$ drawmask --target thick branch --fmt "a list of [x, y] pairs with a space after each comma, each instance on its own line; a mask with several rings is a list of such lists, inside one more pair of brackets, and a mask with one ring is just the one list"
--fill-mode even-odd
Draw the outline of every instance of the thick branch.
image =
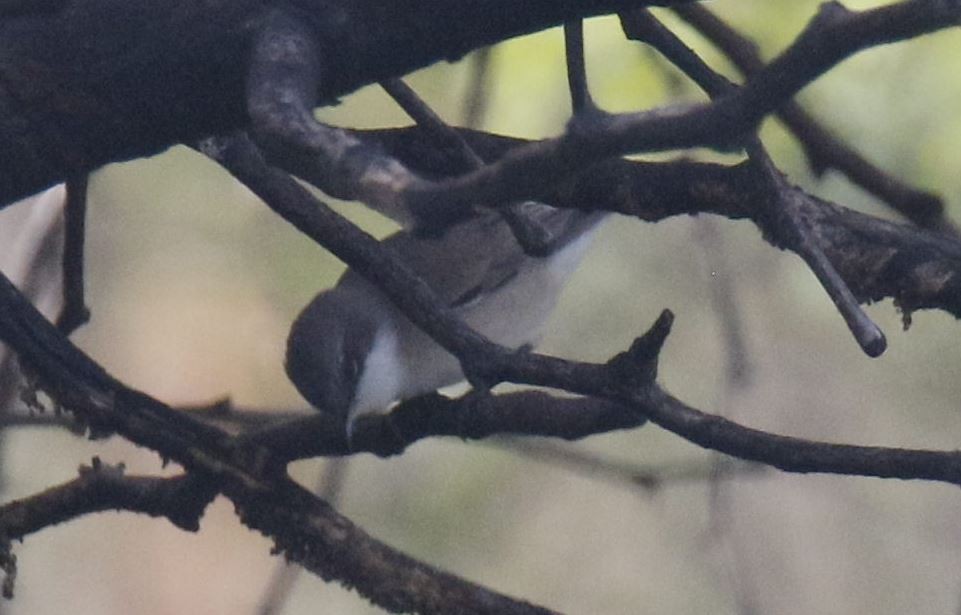
[[[778, 116], [798, 139], [815, 174], [820, 175], [830, 169], [835, 169], [919, 226], [939, 230], [957, 235], [958, 231], [944, 215], [944, 205], [940, 197], [915, 189], [877, 167], [854, 149], [833, 135], [797, 103], [790, 101], [777, 111]], [[676, 7], [675, 11], [728, 56], [745, 75], [753, 75], [765, 67], [755, 45], [717, 17], [706, 6], [692, 4]]]
[[[799, 91], [845, 58], [871, 46], [903, 40], [956, 25], [961, 19], [961, 4], [936, 0], [909, 0], [897, 4], [861, 12], [850, 12], [835, 3], [824, 4], [818, 15], [790, 47], [763, 70], [752, 76], [741, 89], [704, 104], [668, 107], [645, 112], [616, 115], [585, 125], [579, 123], [561, 137], [532, 143], [511, 152], [496, 163], [474, 172], [434, 184], [405, 179], [402, 183], [390, 177], [390, 189], [401, 193], [409, 209], [451, 213], [449, 209], [466, 207], [477, 201], [494, 204], [513, 199], [540, 198], [555, 184], [605, 158], [627, 154], [703, 146], [728, 149], [742, 145], [744, 139], [766, 115], [775, 111]], [[358, 184], [374, 179], [361, 173], [358, 178]]]
[[202, 513], [216, 492], [195, 478], [185, 475], [169, 478], [137, 476], [124, 476], [122, 467], [103, 466], [95, 457], [92, 467], [82, 466], [78, 478], [29, 497], [7, 503], [0, 507], [0, 535], [10, 539], [19, 539], [48, 527], [74, 519], [86, 514], [111, 510], [122, 510], [141, 513], [154, 517], [165, 517], [180, 529], [197, 532]]
[[[865, 302], [892, 298], [907, 315], [918, 309], [940, 309], [961, 318], [961, 242], [850, 210], [795, 189], [797, 215], [807, 221], [818, 244], [859, 300]], [[758, 218], [757, 213], [763, 211], [765, 197], [747, 163], [731, 167], [685, 161], [657, 163], [612, 159], [591, 167], [589, 171], [557, 184], [542, 200], [554, 206], [615, 212], [653, 222], [672, 216], [711, 213], [733, 219], [750, 219], [764, 231], [769, 221]], [[459, 172], [449, 159], [437, 153], [430, 140], [417, 127], [357, 132], [359, 138], [368, 139], [424, 177], [442, 177]], [[461, 130], [469, 145], [487, 162], [496, 161], [527, 141], [480, 132]], [[311, 182], [312, 176], [311, 159], [291, 153], [271, 161]], [[781, 248], [790, 248], [769, 235], [764, 238]]]
[[271, 206], [276, 212], [359, 271], [384, 292], [403, 313], [468, 366], [467, 372], [484, 374], [491, 384], [504, 381], [556, 388], [583, 395], [608, 399], [702, 446], [795, 472], [826, 472], [870, 476], [929, 479], [961, 484], [961, 453], [858, 446], [814, 442], [758, 431], [693, 409], [676, 400], [655, 384], [657, 359], [674, 317], [666, 310], [648, 332], [632, 344], [631, 348], [603, 365], [580, 363], [532, 353], [509, 352], [474, 333], [444, 308], [422, 281], [378, 243], [315, 199], [294, 180], [266, 166], [248, 140], [241, 138], [217, 140], [208, 144], [206, 150]]
[[157, 400], [131, 390], [115, 380], [61, 334], [0, 273], [0, 338], [17, 353], [22, 363], [31, 367], [54, 399], [92, 425], [121, 434], [133, 443], [151, 448], [164, 457], [176, 461], [215, 486], [233, 501], [244, 523], [274, 539], [280, 551], [326, 580], [337, 580], [350, 587], [357, 587], [366, 598], [394, 612], [461, 613], [547, 613], [544, 609], [508, 598], [417, 561], [375, 540], [323, 502], [280, 473], [270, 461], [270, 452], [260, 448], [243, 447], [220, 431], [178, 414]]
[[638, 427], [645, 422], [645, 418], [619, 404], [604, 400], [588, 398], [558, 398], [535, 390], [487, 397], [482, 403], [473, 403], [473, 398], [450, 399], [437, 394], [412, 399], [399, 405], [388, 415], [369, 415], [358, 420], [348, 441], [343, 421], [324, 413], [297, 419], [247, 433], [242, 439], [274, 450], [277, 460], [286, 462], [308, 457], [342, 455], [370, 452], [383, 456], [400, 454], [410, 445], [423, 438], [438, 436], [452, 436], [467, 440], [485, 439], [498, 434], [542, 436], [574, 440], [601, 433]]
[[[279, 3], [269, 0], [75, 0], [42, 15], [0, 18], [0, 161], [0, 203], [5, 204], [110, 162], [155, 154], [172, 145], [246, 127], [248, 121], [245, 99], [248, 47], [266, 8]], [[324, 82], [317, 99], [330, 102], [364, 85], [404, 74], [439, 61], [459, 58], [470, 50], [584, 16], [612, 12], [641, 4], [673, 4], [670, 0], [646, 3], [639, 0], [534, 0], [520, 4], [510, 0], [489, 0], [467, 3], [452, 0], [418, 0], [405, 2], [402, 9], [381, 0], [289, 0], [303, 12], [325, 53]]]

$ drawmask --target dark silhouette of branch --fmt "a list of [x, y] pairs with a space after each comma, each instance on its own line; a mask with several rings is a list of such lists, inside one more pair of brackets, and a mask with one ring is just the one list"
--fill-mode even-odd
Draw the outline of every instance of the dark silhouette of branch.
[[638, 427], [646, 421], [643, 417], [613, 402], [591, 398], [559, 398], [536, 390], [490, 396], [479, 405], [470, 395], [457, 399], [450, 399], [439, 394], [431, 394], [409, 400], [398, 405], [387, 415], [370, 415], [357, 420], [353, 436], [348, 443], [343, 422], [327, 414], [321, 413], [246, 432], [240, 439], [271, 449], [278, 461], [287, 462], [303, 458], [371, 452], [380, 456], [398, 455], [417, 440], [429, 437], [448, 436], [469, 440], [481, 440], [499, 434], [532, 435], [574, 440], [600, 433]]
[[44, 528], [71, 520], [86, 514], [111, 510], [123, 510], [142, 513], [155, 517], [164, 517], [181, 529], [196, 532], [199, 528], [199, 520], [209, 502], [217, 492], [193, 476], [187, 475], [165, 478], [125, 475], [123, 466], [107, 466], [95, 458], [90, 466], [81, 465], [78, 478], [29, 497], [7, 503], [0, 507], [0, 531], [7, 539], [21, 539]]
[[18, 353], [20, 360], [35, 371], [44, 388], [58, 404], [82, 417], [84, 422], [100, 433], [118, 433], [137, 445], [146, 446], [181, 465], [232, 500], [243, 523], [273, 539], [278, 552], [325, 579], [336, 580], [359, 591], [371, 601], [393, 612], [409, 611], [439, 613], [548, 613], [545, 609], [505, 597], [417, 561], [373, 539], [326, 504], [288, 478], [271, 461], [270, 452], [260, 447], [245, 446], [225, 433], [180, 414], [160, 402], [119, 383], [71, 343], [30, 304], [4, 276], [0, 275], [0, 338]]
[[[851, 147], [833, 135], [796, 102], [791, 101], [784, 104], [776, 113], [798, 139], [815, 174], [819, 176], [831, 169], [839, 171], [857, 185], [884, 202], [918, 226], [958, 235], [958, 229], [945, 217], [943, 200], [935, 195], [915, 189], [880, 169]], [[764, 64], [754, 44], [716, 16], [703, 4], [693, 4], [676, 6], [674, 11], [715, 45], [748, 77], [764, 69]]]
[[69, 179], [66, 185], [67, 198], [64, 209], [65, 223], [64, 243], [62, 258], [63, 305], [56, 325], [68, 335], [90, 320], [90, 312], [85, 304], [84, 293], [84, 248], [86, 229], [86, 216], [88, 181], [87, 175]]
[[733, 456], [765, 463], [791, 472], [827, 472], [869, 476], [932, 479], [957, 484], [961, 479], [961, 453], [929, 451], [823, 443], [766, 433], [690, 408], [655, 385], [657, 357], [674, 317], [668, 311], [628, 350], [604, 365], [579, 363], [533, 353], [513, 352], [491, 343], [464, 325], [437, 301], [428, 287], [374, 239], [333, 212], [290, 177], [266, 165], [251, 142], [244, 137], [213, 140], [203, 148], [282, 217], [378, 285], [405, 315], [461, 360], [466, 373], [480, 373], [489, 384], [504, 381], [550, 387], [610, 400], [695, 443]]
[[[48, 11], [36, 12], [28, 2], [11, 0], [33, 15], [0, 19], [0, 72], [4, 85], [0, 100], [0, 157], [7, 162], [0, 169], [0, 201], [3, 205], [112, 162], [153, 155], [173, 145], [248, 127], [246, 95], [251, 42], [270, 9], [282, 4], [294, 7], [324, 50], [324, 79], [315, 97], [326, 104], [360, 88], [494, 43], [582, 17], [607, 13], [637, 5], [639, 0], [533, 0], [520, 5], [510, 0], [491, 0], [475, 4], [444, 0], [418, 0], [406, 3], [403, 11], [385, 11], [381, 0], [299, 0], [283, 3], [255, 0], [98, 0], [91, 2], [59, 2]], [[684, 0], [659, 0], [651, 5], [676, 5]]]
[[[886, 338], [878, 327], [861, 308], [858, 301], [825, 253], [796, 207], [794, 190], [777, 170], [759, 139], [753, 138], [746, 148], [752, 163], [756, 166], [759, 181], [766, 189], [767, 197], [759, 202], [760, 206], [754, 218], [766, 233], [801, 256], [818, 279], [844, 319], [854, 337], [865, 353], [872, 357], [880, 356], [886, 348]], [[734, 86], [712, 69], [677, 37], [646, 10], [641, 9], [621, 15], [622, 26], [628, 38], [645, 42], [655, 48], [692, 79], [714, 99], [735, 90]]]
[[13, 586], [16, 575], [16, 560], [10, 549], [10, 540], [21, 540], [28, 535], [87, 514], [112, 510], [136, 512], [154, 517], [164, 517], [179, 528], [193, 532], [199, 530], [199, 520], [208, 504], [216, 494], [216, 490], [195, 475], [183, 475], [170, 478], [161, 478], [124, 475], [123, 465], [115, 466], [103, 465], [96, 456], [90, 466], [80, 466], [78, 478], [34, 495], [0, 505], [0, 536], [4, 537], [0, 550], [0, 564], [5, 576], [2, 586], [4, 598], [13, 598]]
[[[961, 243], [949, 237], [933, 235], [907, 225], [889, 222], [839, 206], [791, 187], [801, 217], [805, 218], [822, 250], [859, 301], [872, 302], [891, 297], [907, 317], [917, 309], [940, 309], [961, 318]], [[677, 215], [712, 213], [731, 219], [751, 219], [765, 233], [764, 238], [778, 247], [791, 249], [767, 233], [766, 221], [758, 217], [764, 210], [765, 195], [749, 163], [731, 166], [683, 161], [660, 163], [612, 159], [591, 167], [591, 171], [560, 183], [543, 199], [558, 207], [607, 210], [653, 222]], [[388, 153], [425, 176], [441, 176], [450, 171], [449, 164], [434, 154], [417, 127], [358, 132], [384, 148]], [[465, 138], [485, 161], [492, 162], [506, 156], [518, 146], [527, 147], [528, 141], [464, 130]], [[271, 157], [271, 161], [310, 181], [310, 161], [294, 154]]]

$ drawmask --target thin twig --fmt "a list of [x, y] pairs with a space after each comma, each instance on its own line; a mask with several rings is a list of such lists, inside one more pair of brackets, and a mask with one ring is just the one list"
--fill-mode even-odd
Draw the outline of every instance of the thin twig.
[[631, 350], [616, 357], [605, 365], [579, 363], [533, 353], [517, 353], [501, 348], [473, 332], [450, 313], [424, 284], [378, 242], [330, 210], [289, 176], [266, 166], [253, 145], [245, 139], [220, 139], [207, 143], [204, 149], [264, 200], [276, 212], [367, 277], [413, 322], [470, 367], [465, 370], [483, 374], [492, 382], [506, 381], [556, 388], [583, 395], [603, 398], [619, 403], [694, 443], [738, 457], [766, 463], [790, 472], [827, 472], [886, 477], [919, 478], [961, 484], [961, 453], [830, 444], [765, 433], [699, 411], [670, 396], [654, 383], [658, 353], [671, 326], [672, 316], [665, 311], [648, 333], [635, 341]]
[[465, 612], [523, 614], [545, 614], [549, 610], [506, 597], [419, 562], [371, 538], [322, 501], [282, 474], [269, 460], [269, 452], [261, 448], [245, 448], [227, 434], [179, 414], [153, 398], [123, 386], [68, 340], [29, 303], [4, 275], [0, 274], [0, 335], [37, 374], [50, 396], [100, 430], [119, 433], [130, 441], [149, 448], [195, 472], [233, 501], [244, 524], [273, 538], [277, 550], [325, 579], [335, 578], [362, 590], [366, 597], [389, 610], [447, 613]]
[[590, 93], [588, 86], [584, 46], [583, 25], [582, 20], [564, 23], [565, 51], [568, 81], [573, 115], [577, 116], [596, 112], [597, 108]]
[[[945, 215], [944, 203], [940, 197], [911, 187], [867, 160], [863, 155], [828, 131], [797, 102], [789, 100], [775, 112], [800, 142], [813, 172], [819, 176], [831, 168], [841, 172], [853, 182], [919, 226], [958, 236], [961, 232]], [[765, 67], [755, 44], [715, 15], [705, 5], [692, 3], [673, 7], [674, 12], [696, 29], [732, 60], [745, 76], [751, 76]]]
[[68, 180], [66, 185], [67, 197], [64, 213], [65, 217], [65, 230], [62, 260], [63, 307], [57, 320], [57, 326], [68, 335], [90, 320], [90, 312], [85, 304], [84, 279], [84, 252], [88, 182], [89, 177], [85, 174]]
[[0, 507], [0, 532], [7, 539], [19, 539], [43, 529], [91, 513], [112, 510], [124, 510], [165, 517], [178, 527], [190, 531], [198, 531], [200, 517], [216, 492], [195, 477], [184, 475], [163, 478], [125, 475], [123, 465], [113, 466], [103, 464], [95, 456], [91, 466], [81, 466], [78, 478], [29, 497], [9, 502]]
[[[799, 214], [795, 187], [788, 184], [775, 166], [758, 138], [753, 136], [745, 147], [769, 198], [761, 201], [756, 219], [765, 231], [784, 245], [789, 246], [804, 260], [820, 282], [838, 310], [858, 344], [868, 356], [877, 357], [886, 349], [886, 339], [880, 329], [861, 308], [859, 302], [816, 240], [813, 231]], [[626, 34], [630, 37], [650, 44], [692, 79], [714, 99], [737, 90], [726, 79], [714, 71], [692, 50], [644, 8], [622, 15], [621, 19]]]

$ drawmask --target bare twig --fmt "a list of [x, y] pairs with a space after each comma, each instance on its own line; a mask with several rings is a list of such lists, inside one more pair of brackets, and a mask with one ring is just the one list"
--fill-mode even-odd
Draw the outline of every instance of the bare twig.
[[473, 150], [460, 133], [450, 127], [399, 77], [381, 82], [381, 86], [393, 98], [412, 119], [425, 130], [426, 134], [432, 138], [442, 152], [449, 157], [464, 170], [476, 170], [483, 166], [483, 161]]
[[44, 528], [74, 519], [85, 514], [110, 510], [124, 510], [141, 513], [156, 517], [164, 517], [181, 529], [196, 532], [199, 528], [199, 519], [216, 492], [195, 477], [184, 475], [166, 478], [125, 475], [123, 465], [111, 466], [103, 464], [95, 456], [91, 466], [81, 466], [79, 478], [26, 498], [9, 502], [0, 507], [0, 533], [8, 539], [21, 539]]
[[0, 506], [0, 534], [4, 543], [0, 547], [0, 566], [4, 571], [3, 594], [5, 598], [13, 598], [13, 584], [16, 574], [16, 560], [11, 551], [9, 542], [58, 524], [92, 513], [110, 510], [121, 510], [146, 514], [153, 517], [164, 517], [181, 529], [196, 532], [199, 528], [199, 520], [207, 506], [216, 494], [211, 485], [195, 476], [185, 475], [168, 478], [125, 476], [123, 466], [106, 466], [95, 456], [91, 466], [80, 466], [80, 477], [69, 482]]
[[961, 483], [961, 454], [954, 452], [926, 451], [833, 444], [809, 441], [762, 432], [695, 410], [669, 395], [654, 383], [657, 354], [669, 330], [672, 317], [666, 312], [644, 337], [637, 339], [629, 352], [614, 358], [608, 365], [596, 365], [567, 361], [534, 353], [517, 353], [498, 347], [466, 327], [435, 298], [429, 288], [376, 241], [327, 208], [291, 178], [266, 166], [250, 142], [244, 139], [218, 139], [207, 144], [205, 150], [269, 204], [279, 214], [371, 280], [410, 319], [468, 366], [465, 371], [484, 374], [489, 383], [505, 381], [557, 388], [584, 395], [605, 398], [618, 403], [697, 444], [741, 458], [758, 461], [792, 472], [827, 472], [860, 475], [938, 480]]
[[[767, 233], [783, 245], [790, 246], [808, 265], [832, 300], [859, 345], [868, 356], [877, 357], [886, 349], [886, 339], [880, 329], [861, 308], [857, 299], [816, 240], [813, 231], [799, 214], [795, 189], [789, 185], [774, 165], [759, 139], [755, 137], [747, 145], [747, 151], [757, 171], [758, 182], [766, 188], [767, 198], [762, 200], [755, 219]], [[643, 8], [623, 15], [622, 22], [626, 34], [631, 38], [644, 41], [658, 50], [714, 98], [735, 90], [725, 78], [713, 70], [679, 39]]]
[[233, 501], [244, 524], [273, 538], [278, 551], [325, 579], [335, 579], [361, 589], [366, 597], [389, 610], [452, 613], [472, 612], [481, 613], [540, 614], [550, 612], [545, 609], [514, 600], [423, 564], [376, 541], [320, 500], [283, 475], [270, 462], [269, 450], [241, 447], [225, 433], [180, 415], [153, 398], [129, 389], [111, 377], [43, 318], [4, 276], [0, 275], [0, 335], [36, 373], [51, 396], [66, 408], [81, 415], [86, 422], [102, 430], [119, 433], [132, 442], [150, 448], [197, 474]]
[[[815, 174], [820, 175], [832, 168], [844, 174], [854, 183], [881, 200], [919, 226], [937, 230], [958, 236], [959, 232], [956, 226], [946, 218], [942, 199], [935, 195], [915, 189], [877, 167], [853, 148], [833, 135], [795, 101], [788, 101], [776, 113], [798, 139]], [[691, 3], [674, 7], [674, 11], [715, 45], [748, 77], [764, 69], [764, 64], [754, 44], [720, 19], [702, 4]]]
[[63, 306], [57, 321], [57, 326], [68, 335], [90, 320], [90, 312], [85, 304], [84, 293], [84, 252], [88, 182], [88, 175], [83, 175], [69, 180], [66, 185], [67, 197], [64, 213], [65, 217], [65, 232], [62, 259], [63, 283]]
[[584, 47], [583, 22], [579, 21], [569, 22], [564, 25], [565, 49], [568, 81], [573, 115], [577, 116], [597, 112], [597, 108], [591, 96], [588, 85]]

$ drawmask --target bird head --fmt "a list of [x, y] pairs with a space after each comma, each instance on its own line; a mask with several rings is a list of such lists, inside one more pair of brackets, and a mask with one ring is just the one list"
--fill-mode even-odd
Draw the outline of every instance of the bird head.
[[292, 326], [287, 342], [285, 371], [303, 397], [320, 411], [331, 413], [346, 420], [354, 403], [359, 381], [377, 331], [377, 323], [365, 301], [369, 304], [369, 297], [363, 297], [342, 289], [336, 288], [320, 294], [305, 307]]

